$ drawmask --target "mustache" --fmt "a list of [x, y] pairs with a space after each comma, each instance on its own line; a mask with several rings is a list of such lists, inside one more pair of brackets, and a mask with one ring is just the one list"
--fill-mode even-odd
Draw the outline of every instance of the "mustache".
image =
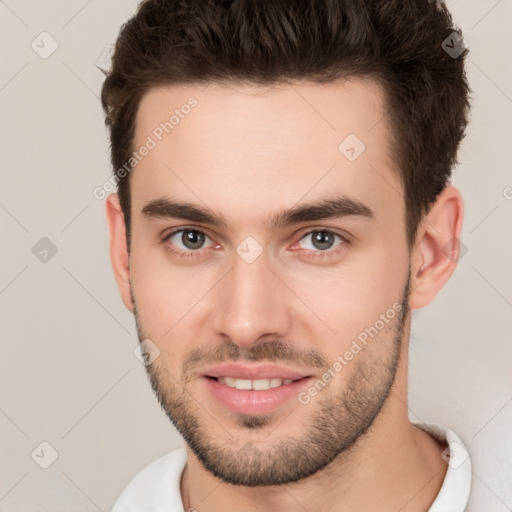
[[254, 362], [258, 361], [273, 362], [284, 362], [293, 363], [302, 367], [304, 366], [312, 368], [329, 368], [328, 358], [316, 351], [312, 350], [302, 350], [278, 340], [276, 341], [265, 341], [247, 348], [242, 348], [230, 340], [212, 349], [204, 349], [196, 348], [192, 350], [186, 359], [183, 364], [183, 376], [191, 375], [196, 367], [214, 363], [220, 363], [228, 361], [246, 361]]

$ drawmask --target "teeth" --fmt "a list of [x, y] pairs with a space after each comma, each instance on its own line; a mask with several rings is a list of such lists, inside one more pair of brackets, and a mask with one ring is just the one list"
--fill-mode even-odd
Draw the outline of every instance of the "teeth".
[[251, 380], [240, 379], [236, 379], [235, 381], [235, 385], [236, 389], [244, 390], [248, 390], [252, 389], [252, 384]]
[[278, 378], [250, 380], [246, 379], [237, 379], [229, 377], [218, 377], [217, 380], [221, 383], [226, 385], [230, 387], [242, 390], [266, 390], [288, 384], [292, 383], [294, 379], [282, 379]]
[[225, 377], [224, 380], [224, 384], [228, 385], [230, 387], [236, 387], [236, 379], [229, 377]]

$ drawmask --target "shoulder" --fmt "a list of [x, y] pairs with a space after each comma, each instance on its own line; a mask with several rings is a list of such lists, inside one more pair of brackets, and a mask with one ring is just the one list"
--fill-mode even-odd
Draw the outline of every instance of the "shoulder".
[[164, 455], [147, 465], [134, 476], [125, 487], [113, 506], [111, 512], [134, 512], [150, 510], [154, 512], [182, 509], [182, 503], [180, 489], [181, 476], [187, 460], [187, 454], [185, 448], [179, 448]]

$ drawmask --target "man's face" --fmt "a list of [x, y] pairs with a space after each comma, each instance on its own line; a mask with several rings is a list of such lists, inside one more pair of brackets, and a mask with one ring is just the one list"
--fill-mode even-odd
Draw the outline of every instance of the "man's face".
[[[380, 88], [372, 82], [355, 80], [325, 85], [305, 84], [267, 88], [186, 85], [151, 89], [141, 101], [137, 119], [135, 149], [145, 145], [149, 135], [156, 143], [131, 174], [132, 222], [130, 280], [140, 341], [149, 339], [161, 352], [147, 369], [160, 403], [202, 464], [217, 476], [232, 484], [253, 485], [283, 484], [309, 476], [345, 452], [363, 435], [381, 410], [392, 385], [404, 348], [409, 262], [405, 233], [403, 187], [390, 156], [388, 127]], [[285, 210], [343, 197], [349, 208], [339, 217], [302, 216], [289, 223], [268, 223]], [[163, 201], [192, 204], [222, 217], [226, 225], [169, 216], [171, 208]], [[156, 128], [178, 109], [181, 115], [168, 134]], [[252, 375], [251, 387], [277, 385], [270, 389], [233, 389], [232, 385], [245, 388]], [[182, 108], [192, 96], [198, 103], [192, 108]], [[213, 378], [231, 376], [226, 382]]]

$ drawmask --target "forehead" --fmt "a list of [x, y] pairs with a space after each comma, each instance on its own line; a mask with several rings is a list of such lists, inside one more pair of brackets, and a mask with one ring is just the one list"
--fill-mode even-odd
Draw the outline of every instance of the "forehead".
[[352, 78], [324, 84], [301, 82], [290, 84], [281, 83], [268, 86], [211, 83], [205, 86], [197, 84], [154, 87], [145, 93], [139, 105], [136, 122], [136, 142], [144, 142], [140, 137], [150, 134], [162, 124], [170, 121], [170, 128], [175, 138], [190, 135], [187, 127], [194, 131], [197, 137], [205, 140], [237, 135], [237, 140], [252, 143], [295, 145], [304, 138], [325, 139], [325, 145], [335, 143], [345, 134], [353, 133], [363, 140], [368, 140], [381, 135], [382, 130], [377, 130], [374, 135], [369, 135], [379, 123], [383, 129], [387, 123], [382, 123], [385, 111], [382, 87], [372, 80]]
[[294, 205], [303, 198], [313, 199], [339, 192], [371, 205], [374, 210], [402, 199], [401, 181], [390, 157], [389, 134], [382, 91], [379, 85], [370, 80], [352, 79], [325, 84], [302, 83], [261, 86], [214, 84], [164, 86], [150, 89], [141, 100], [137, 115], [134, 149], [140, 153], [143, 146], [151, 147], [139, 161], [131, 175], [132, 204], [139, 211], [150, 201], [169, 195], [198, 204], [202, 203], [217, 211], [230, 207], [256, 222], [256, 212], [262, 210], [274, 211], [282, 207]]

